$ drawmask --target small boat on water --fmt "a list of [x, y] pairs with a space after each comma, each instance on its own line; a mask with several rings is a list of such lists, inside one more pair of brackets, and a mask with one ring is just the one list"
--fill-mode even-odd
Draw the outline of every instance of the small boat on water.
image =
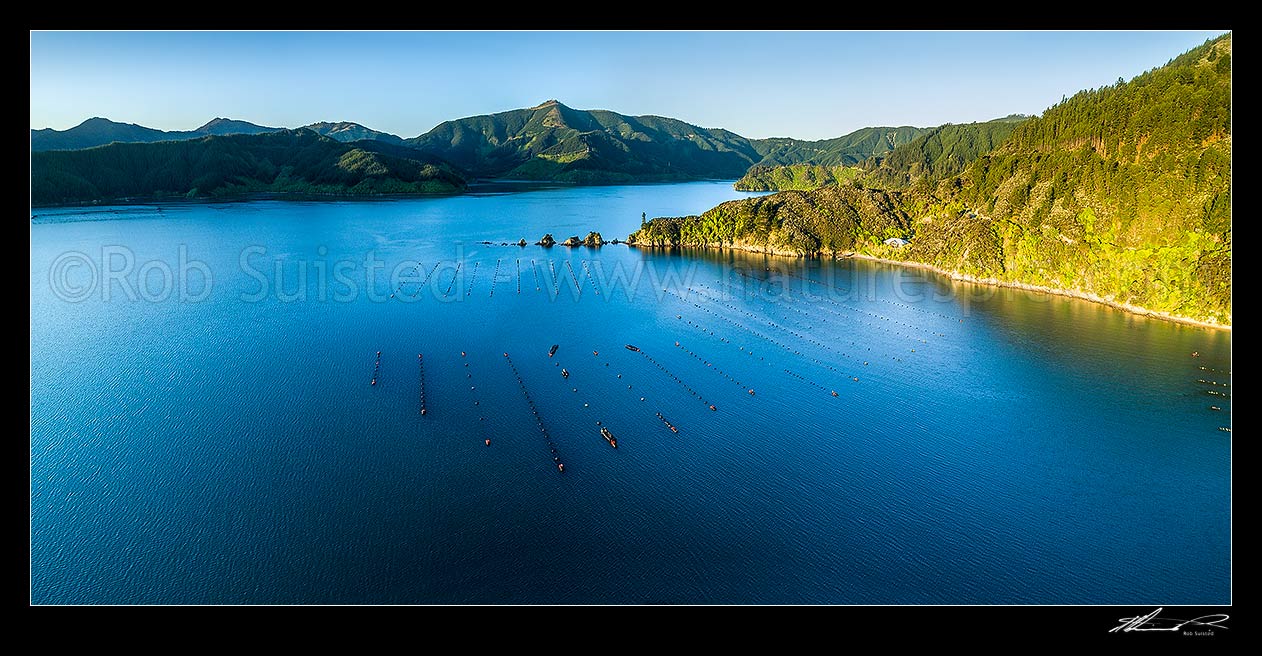
[[563, 368], [561, 373], [564, 378], [568, 378], [569, 374], [568, 370]]
[[559, 345], [553, 344], [548, 353], [549, 357], [553, 357], [554, 355], [557, 351], [559, 347]]
[[630, 344], [626, 344], [625, 346], [628, 350], [636, 352], [639, 352], [640, 350], [639, 348], [635, 346]]
[[609, 443], [612, 448], [617, 448], [617, 441], [612, 434], [605, 426], [600, 429], [601, 434]]

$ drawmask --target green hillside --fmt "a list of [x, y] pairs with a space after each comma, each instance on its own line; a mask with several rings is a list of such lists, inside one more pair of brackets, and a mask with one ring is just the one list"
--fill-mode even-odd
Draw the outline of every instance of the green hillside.
[[483, 178], [510, 178], [580, 182], [620, 182], [739, 177], [759, 156], [748, 140], [725, 130], [700, 128], [678, 120], [653, 116], [632, 117], [604, 110], [585, 111], [572, 109], [552, 99], [536, 107], [444, 122], [424, 135], [407, 141], [408, 145], [440, 157]]
[[916, 183], [931, 187], [940, 180], [960, 174], [970, 163], [1002, 144], [1020, 124], [1031, 117], [1011, 116], [991, 121], [967, 124], [947, 124], [931, 129], [910, 142], [900, 146], [886, 154], [871, 157], [860, 166], [865, 170], [864, 181], [870, 185], [892, 188], [904, 188]]
[[758, 139], [751, 142], [762, 157], [754, 164], [764, 167], [810, 164], [828, 167], [853, 166], [873, 156], [888, 152], [899, 146], [910, 142], [925, 132], [924, 128], [905, 126], [901, 127], [867, 127], [837, 138], [817, 141], [807, 141], [785, 138]]
[[322, 137], [308, 130], [283, 131], [253, 135], [211, 136], [193, 140], [150, 143], [119, 143], [83, 150], [36, 152], [31, 154], [31, 203], [39, 205], [132, 198], [219, 197], [256, 192], [363, 195], [370, 194], [447, 193], [462, 191], [466, 186], [464, 179], [448, 165], [413, 150], [371, 141], [348, 144]]
[[812, 164], [791, 164], [793, 165], [771, 167], [758, 165], [754, 166], [733, 185], [736, 190], [743, 191], [809, 190], [853, 180], [863, 172], [855, 166], [828, 166]]
[[[862, 144], [862, 149], [842, 151], [820, 151], [813, 162], [769, 166], [760, 164], [753, 167], [734, 184], [737, 190], [752, 191], [809, 190], [862, 177], [866, 185], [900, 190], [914, 183], [931, 185], [942, 179], [959, 173], [971, 162], [999, 145], [1013, 130], [1015, 126], [1030, 117], [1011, 116], [987, 122], [957, 125], [949, 124], [923, 130], [916, 128], [866, 128], [841, 139], [853, 144]], [[874, 142], [887, 148], [874, 148], [870, 135], [877, 130], [898, 130], [887, 134], [887, 140]], [[796, 154], [808, 155], [810, 151], [795, 147]], [[845, 161], [846, 164], [829, 165], [818, 162]], [[851, 139], [862, 133], [870, 136], [866, 139]], [[897, 141], [911, 135], [917, 133], [910, 141]]]
[[[1221, 323], [1231, 322], [1231, 34], [1213, 40], [1127, 82], [1078, 93], [1035, 118], [1020, 123], [1000, 145], [934, 185], [909, 185], [904, 189], [876, 189], [862, 177], [840, 186], [725, 203], [697, 217], [655, 219], [631, 237], [638, 242], [775, 249], [804, 254], [853, 252], [929, 264], [968, 275], [1077, 291], [1161, 312]], [[930, 180], [958, 166], [957, 159], [910, 157], [894, 171], [911, 171], [913, 163]], [[909, 247], [893, 248], [880, 243], [889, 235], [911, 239]]]

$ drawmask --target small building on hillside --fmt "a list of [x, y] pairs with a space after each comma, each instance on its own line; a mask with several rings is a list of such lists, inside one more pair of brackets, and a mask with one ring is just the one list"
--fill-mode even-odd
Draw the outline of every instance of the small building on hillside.
[[884, 242], [885, 245], [894, 247], [896, 248], [900, 248], [909, 244], [909, 241], [904, 239], [895, 237], [887, 239]]

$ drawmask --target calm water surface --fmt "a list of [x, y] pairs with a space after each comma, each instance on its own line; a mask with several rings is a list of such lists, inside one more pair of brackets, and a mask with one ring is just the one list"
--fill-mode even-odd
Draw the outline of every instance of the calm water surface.
[[[833, 263], [733, 254], [499, 246], [500, 242], [599, 232], [623, 238], [647, 216], [696, 213], [739, 194], [717, 183], [571, 188], [435, 199], [364, 202], [278, 202], [40, 210], [31, 227], [31, 595], [35, 603], [397, 603], [550, 602], [1223, 604], [1230, 600], [1231, 334], [1149, 320], [1073, 300], [953, 283], [923, 272], [855, 261]], [[598, 420], [618, 437], [616, 451], [599, 434]]]

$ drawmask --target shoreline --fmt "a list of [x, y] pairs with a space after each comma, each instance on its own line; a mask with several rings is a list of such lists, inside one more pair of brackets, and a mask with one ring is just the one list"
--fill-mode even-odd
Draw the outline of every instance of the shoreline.
[[[878, 257], [855, 252], [833, 253], [821, 252], [819, 257], [830, 257], [834, 260], [859, 259], [905, 267], [926, 270], [957, 281], [1023, 290], [1071, 298], [1107, 306], [1130, 314], [1209, 329], [1232, 331], [1232, 325], [1206, 321], [1188, 317], [1160, 312], [1143, 307], [1106, 299], [1097, 295], [1079, 291], [990, 278], [983, 278], [942, 268], [932, 264]], [[677, 248], [701, 248], [709, 250], [733, 250], [757, 254], [801, 258], [812, 257], [803, 254], [749, 246], [732, 245], [728, 246], [681, 246]], [[627, 244], [632, 247], [654, 249], [674, 247], [649, 245]]]

